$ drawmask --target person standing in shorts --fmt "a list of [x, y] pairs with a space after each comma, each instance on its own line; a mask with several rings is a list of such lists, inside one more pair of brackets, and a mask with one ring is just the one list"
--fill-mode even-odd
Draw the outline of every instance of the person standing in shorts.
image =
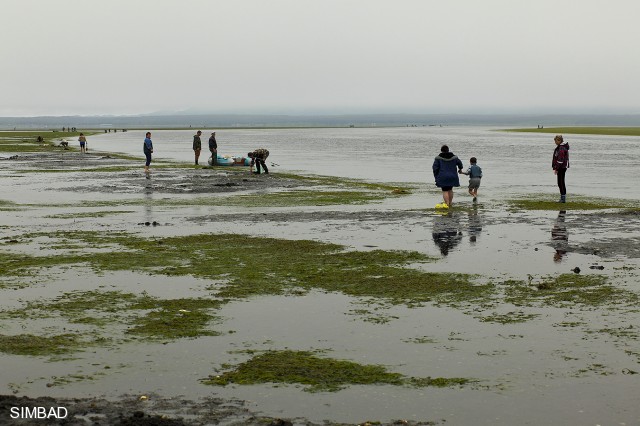
[[473, 197], [473, 202], [477, 202], [478, 191], [480, 184], [482, 176], [482, 170], [477, 164], [477, 160], [475, 156], [470, 159], [470, 165], [467, 171], [462, 171], [458, 172], [469, 176], [469, 185], [468, 190], [469, 194]]
[[[436, 186], [441, 187], [444, 203], [436, 205], [436, 208], [448, 208], [452, 206], [453, 196], [453, 187], [458, 187], [460, 186], [458, 173], [463, 170], [463, 165], [460, 159], [455, 155], [449, 151], [449, 147], [446, 145], [441, 146], [441, 153], [435, 157], [432, 168], [436, 183]], [[458, 172], [455, 171], [457, 167]]]
[[83, 133], [80, 133], [78, 141], [79, 141], [80, 145], [80, 152], [82, 153], [86, 153], [86, 147], [87, 143], [86, 138]]

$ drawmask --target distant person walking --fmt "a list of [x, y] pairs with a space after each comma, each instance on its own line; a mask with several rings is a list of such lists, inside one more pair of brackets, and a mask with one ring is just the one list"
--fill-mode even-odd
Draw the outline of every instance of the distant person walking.
[[87, 151], [87, 142], [86, 138], [83, 133], [80, 133], [78, 141], [79, 141], [80, 145], [80, 152], [82, 153], [86, 153]]
[[269, 155], [269, 150], [261, 148], [247, 154], [247, 156], [252, 159], [250, 165], [252, 170], [255, 163], [256, 167], [256, 174], [261, 174], [261, 165], [264, 170], [265, 174], [268, 174], [269, 172], [265, 162]]
[[481, 180], [482, 176], [482, 169], [477, 165], [477, 161], [476, 157], [470, 157], [470, 165], [466, 171], [460, 171], [460, 173], [469, 176], [469, 185], [468, 190], [469, 194], [473, 197], [473, 203], [477, 202], [477, 195]]
[[211, 153], [211, 160], [210, 165], [212, 166], [216, 166], [217, 164], [217, 147], [218, 149], [216, 138], [216, 132], [212, 132], [210, 137], [209, 140], [209, 149]]
[[146, 159], [145, 167], [144, 169], [147, 174], [150, 172], [149, 167], [152, 160], [153, 146], [151, 138], [151, 132], [147, 132], [146, 135], [143, 146], [143, 151], [145, 155]]
[[193, 148], [195, 156], [195, 165], [199, 165], [199, 158], [201, 151], [201, 139], [200, 137], [202, 133], [199, 129], [196, 134], [196, 135], [193, 136]]
[[441, 146], [441, 153], [435, 157], [432, 168], [435, 179], [436, 185], [441, 188], [443, 197], [443, 204], [436, 204], [436, 208], [449, 208], [452, 206], [453, 198], [453, 187], [458, 187], [460, 186], [458, 173], [462, 171], [463, 165], [460, 159], [455, 155], [449, 151], [449, 147], [446, 145]]
[[564, 143], [562, 135], [556, 135], [554, 139], [556, 146], [553, 154], [552, 167], [557, 177], [557, 183], [560, 193], [559, 203], [566, 203], [566, 189], [565, 178], [566, 172], [569, 167], [569, 143]]

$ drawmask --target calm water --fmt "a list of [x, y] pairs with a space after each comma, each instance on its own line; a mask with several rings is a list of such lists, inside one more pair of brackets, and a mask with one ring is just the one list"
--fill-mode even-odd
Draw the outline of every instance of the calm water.
[[[250, 409], [265, 415], [356, 423], [369, 419], [431, 420], [452, 425], [533, 425], [638, 424], [640, 412], [637, 402], [638, 376], [624, 373], [638, 370], [637, 309], [513, 305], [500, 297], [495, 305], [471, 307], [428, 304], [422, 307], [385, 306], [335, 293], [312, 292], [301, 296], [264, 296], [228, 303], [217, 312], [221, 320], [210, 326], [222, 335], [162, 342], [119, 342], [51, 362], [48, 358], [0, 354], [0, 392], [30, 395], [118, 397], [122, 394], [196, 398], [209, 396], [244, 400]], [[246, 208], [203, 206], [177, 208], [127, 206], [128, 214], [67, 217], [70, 212], [84, 213], [98, 208], [36, 207], [2, 213], [0, 224], [6, 238], [39, 230], [127, 231], [152, 238], [202, 234], [256, 232], [265, 237], [320, 240], [366, 251], [372, 248], [415, 250], [438, 259], [423, 268], [431, 272], [471, 273], [502, 288], [505, 280], [558, 276], [579, 265], [585, 274], [605, 274], [616, 288], [637, 290], [638, 259], [621, 256], [603, 258], [575, 249], [602, 240], [636, 236], [637, 218], [612, 218], [583, 227], [581, 212], [541, 211], [514, 215], [492, 202], [507, 193], [557, 192], [550, 165], [554, 136], [495, 132], [488, 128], [440, 128], [224, 130], [217, 133], [221, 154], [241, 155], [260, 146], [270, 149], [275, 172], [282, 170], [392, 182], [416, 183], [433, 188], [431, 162], [444, 142], [468, 164], [468, 157], [477, 156], [485, 174], [479, 207], [472, 210], [469, 196], [457, 198], [468, 207], [442, 216], [431, 209], [440, 194], [423, 190], [379, 206], [414, 212], [375, 220], [356, 220], [339, 214], [323, 220], [270, 220], [268, 215], [251, 215]], [[351, 386], [339, 392], [307, 393], [299, 386], [264, 385], [215, 387], [203, 385], [199, 380], [251, 357], [245, 350], [285, 349], [326, 351], [328, 357], [386, 366], [392, 371], [415, 377], [468, 377], [482, 380], [479, 388], [410, 388], [387, 386]], [[3, 309], [22, 306], [29, 301], [55, 300], [67, 292], [101, 289], [148, 294], [160, 298], [209, 297], [211, 281], [190, 277], [163, 276], [129, 271], [96, 272], [81, 265], [34, 278], [25, 288], [0, 288]], [[572, 167], [568, 175], [569, 193], [639, 199], [639, 177], [632, 167], [640, 152], [640, 138], [566, 135], [571, 148]], [[9, 162], [0, 187], [0, 199], [18, 202], [76, 202], [87, 199], [118, 200], [130, 194], [67, 190], [72, 187], [100, 183], [101, 173], [56, 175], [16, 173]], [[33, 319], [7, 318], [0, 322], [3, 334], [60, 334], [88, 326], [51, 318]], [[156, 158], [192, 162], [192, 131], [153, 131]], [[90, 150], [114, 151], [140, 156], [144, 130], [89, 137]], [[505, 324], [481, 320], [492, 315], [534, 315], [529, 321]], [[10, 244], [13, 250], [31, 250], [40, 255], [54, 251], [48, 244], [26, 241], [24, 245]], [[362, 210], [364, 206], [339, 206], [340, 213]], [[48, 387], [56, 377], [70, 379], [68, 384]], [[137, 224], [156, 220], [164, 226], [146, 228]], [[594, 262], [606, 265], [605, 271], [591, 271]], [[382, 323], [367, 320], [367, 316], [390, 320]], [[148, 198], [169, 196], [161, 191]], [[260, 213], [274, 213], [279, 209], [266, 209]], [[557, 249], [567, 250], [560, 260]], [[304, 212], [304, 207], [285, 210]]]
[[[555, 177], [551, 169], [551, 158], [554, 146], [552, 134], [500, 133], [490, 128], [468, 127], [421, 127], [417, 128], [372, 128], [233, 130], [216, 131], [219, 151], [223, 155], [244, 155], [251, 150], [264, 147], [270, 150], [269, 162], [278, 164], [274, 170], [299, 171], [316, 174], [356, 178], [387, 182], [420, 182], [432, 185], [431, 165], [442, 144], [448, 144], [453, 152], [461, 158], [466, 167], [470, 157], [475, 156], [484, 173], [481, 193], [498, 197], [505, 193], [540, 192], [556, 192]], [[571, 146], [571, 167], [567, 177], [568, 192], [583, 195], [640, 199], [640, 175], [632, 169], [640, 153], [640, 139], [634, 137], [566, 135], [565, 139]], [[195, 129], [183, 131], [159, 130], [152, 133], [156, 158], [193, 162], [192, 139]], [[90, 137], [90, 145], [93, 149], [126, 153], [142, 156], [142, 143], [145, 131], [130, 131], [125, 133], [109, 133]], [[210, 131], [203, 130], [203, 144], [206, 145]], [[202, 154], [206, 162], [208, 152]]]

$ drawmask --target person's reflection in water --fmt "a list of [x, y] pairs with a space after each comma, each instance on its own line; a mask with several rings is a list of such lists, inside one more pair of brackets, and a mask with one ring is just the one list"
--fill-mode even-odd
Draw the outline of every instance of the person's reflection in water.
[[153, 192], [151, 188], [146, 188], [145, 193], [145, 203], [144, 207], [145, 215], [145, 221], [144, 223], [147, 227], [153, 223], [155, 227], [156, 222], [153, 218], [154, 213], [153, 204]]
[[555, 250], [554, 257], [554, 262], [561, 262], [568, 249], [568, 235], [565, 221], [566, 211], [562, 210], [564, 211], [560, 211], [552, 229], [551, 233], [552, 239], [552, 244]]
[[469, 213], [468, 221], [469, 239], [470, 243], [475, 243], [478, 237], [482, 230], [482, 225], [481, 216], [478, 215], [478, 205], [474, 204], [472, 209]]
[[446, 213], [437, 215], [434, 220], [432, 236], [434, 241], [439, 248], [442, 255], [447, 256], [451, 250], [457, 246], [462, 239], [462, 234], [459, 230], [459, 218], [452, 212], [450, 211]]

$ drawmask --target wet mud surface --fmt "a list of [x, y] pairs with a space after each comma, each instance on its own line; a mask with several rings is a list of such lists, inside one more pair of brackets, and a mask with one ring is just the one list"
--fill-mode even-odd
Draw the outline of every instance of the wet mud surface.
[[[356, 424], [371, 420], [386, 424], [518, 424], [524, 417], [534, 424], [600, 422], [633, 424], [640, 416], [632, 390], [637, 388], [640, 366], [637, 331], [640, 258], [640, 214], [632, 209], [531, 211], [512, 209], [499, 193], [485, 189], [476, 205], [459, 190], [453, 210], [442, 213], [432, 209], [440, 194], [431, 187], [417, 187], [409, 194], [396, 196], [386, 189], [370, 200], [361, 194], [369, 190], [358, 185], [278, 175], [276, 167], [270, 175], [252, 176], [247, 169], [198, 168], [159, 162], [147, 178], [139, 161], [94, 153], [56, 152], [49, 154], [25, 154], [0, 160], [1, 201], [0, 250], [13, 256], [14, 268], [21, 264], [20, 254], [32, 256], [64, 255], [78, 263], [53, 265], [15, 277], [9, 269], [1, 279], [0, 335], [28, 334], [61, 335], [74, 329], [83, 338], [94, 331], [103, 339], [67, 356], [5, 355], [1, 360], [9, 374], [0, 392], [0, 424], [31, 424], [6, 418], [11, 407], [64, 406], [71, 416], [58, 424], [202, 425], [207, 424]], [[307, 393], [303, 385], [206, 386], [200, 380], [247, 362], [255, 354], [282, 348], [317, 351], [324, 356], [379, 365], [412, 377], [465, 377], [479, 380], [479, 385], [461, 388], [397, 388], [387, 385], [352, 386], [338, 392]], [[190, 328], [204, 327], [197, 337], [145, 340], [125, 331], [148, 311], [134, 305], [144, 298], [181, 304], [181, 317], [195, 312]], [[291, 262], [263, 269], [284, 288], [266, 285], [238, 296], [239, 281], [258, 279], [237, 271], [249, 262], [247, 255], [265, 253], [264, 263], [286, 248], [294, 260], [298, 246], [318, 253], [304, 258], [321, 276], [347, 279], [367, 267], [354, 281], [370, 279], [371, 288], [339, 288]], [[393, 295], [372, 292], [377, 279], [398, 274], [397, 284], [424, 277], [455, 273], [456, 293], [446, 290], [430, 298], [418, 293]], [[111, 290], [125, 301], [113, 313], [94, 300], [86, 316], [62, 311], [60, 302]], [[125, 257], [115, 267], [98, 254], [115, 244], [129, 243], [135, 260], [127, 270]], [[213, 251], [220, 238], [196, 245], [199, 237], [226, 234], [229, 242], [260, 238], [231, 252]], [[221, 307], [211, 310], [185, 306], [199, 298], [216, 298]], [[322, 198], [319, 194], [336, 190], [358, 192], [356, 198]], [[49, 320], [31, 317], [41, 309], [39, 303], [58, 313]], [[334, 256], [332, 243], [348, 253], [372, 253], [368, 256]], [[401, 262], [391, 251], [416, 252]], [[221, 272], [201, 264], [229, 262]], [[301, 277], [314, 285], [285, 287]], [[143, 264], [137, 257], [157, 258], [157, 263]], [[293, 201], [280, 194], [301, 191]], [[201, 326], [204, 313], [216, 318]], [[334, 262], [351, 262], [333, 272]], [[412, 296], [421, 303], [406, 302]]]
[[[19, 397], [11, 395], [0, 395], [0, 416], [5, 426], [36, 425], [44, 424], [78, 426], [90, 425], [97, 426], [169, 426], [214, 425], [285, 426], [291, 425], [310, 426], [319, 426], [321, 423], [313, 423], [303, 419], [286, 419], [263, 417], [255, 414], [244, 408], [242, 401], [231, 401], [212, 398], [199, 402], [181, 399], [163, 399], [156, 395], [140, 397], [124, 396], [117, 401], [109, 401], [95, 398], [75, 399], [44, 397], [37, 398]], [[11, 418], [13, 407], [33, 410], [43, 406], [49, 414], [52, 407], [62, 418], [49, 417], [37, 419]], [[399, 421], [392, 423], [397, 424], [420, 426], [428, 423]], [[66, 409], [58, 411], [59, 407]]]
[[248, 167], [232, 166], [228, 167], [188, 166], [159, 162], [152, 165], [150, 174], [146, 175], [142, 172], [142, 166], [129, 159], [93, 153], [79, 157], [77, 152], [55, 152], [44, 156], [40, 154], [22, 154], [0, 159], [18, 172], [22, 170], [48, 172], [53, 180], [67, 180], [74, 171], [80, 173], [85, 172], [92, 178], [77, 180], [74, 185], [65, 189], [69, 191], [82, 192], [143, 194], [148, 192], [172, 194], [215, 194], [244, 191], [263, 191], [271, 189], [275, 186], [282, 188], [296, 188], [310, 186], [307, 182], [297, 179], [289, 179], [282, 176], [272, 179], [273, 174], [253, 174]]

